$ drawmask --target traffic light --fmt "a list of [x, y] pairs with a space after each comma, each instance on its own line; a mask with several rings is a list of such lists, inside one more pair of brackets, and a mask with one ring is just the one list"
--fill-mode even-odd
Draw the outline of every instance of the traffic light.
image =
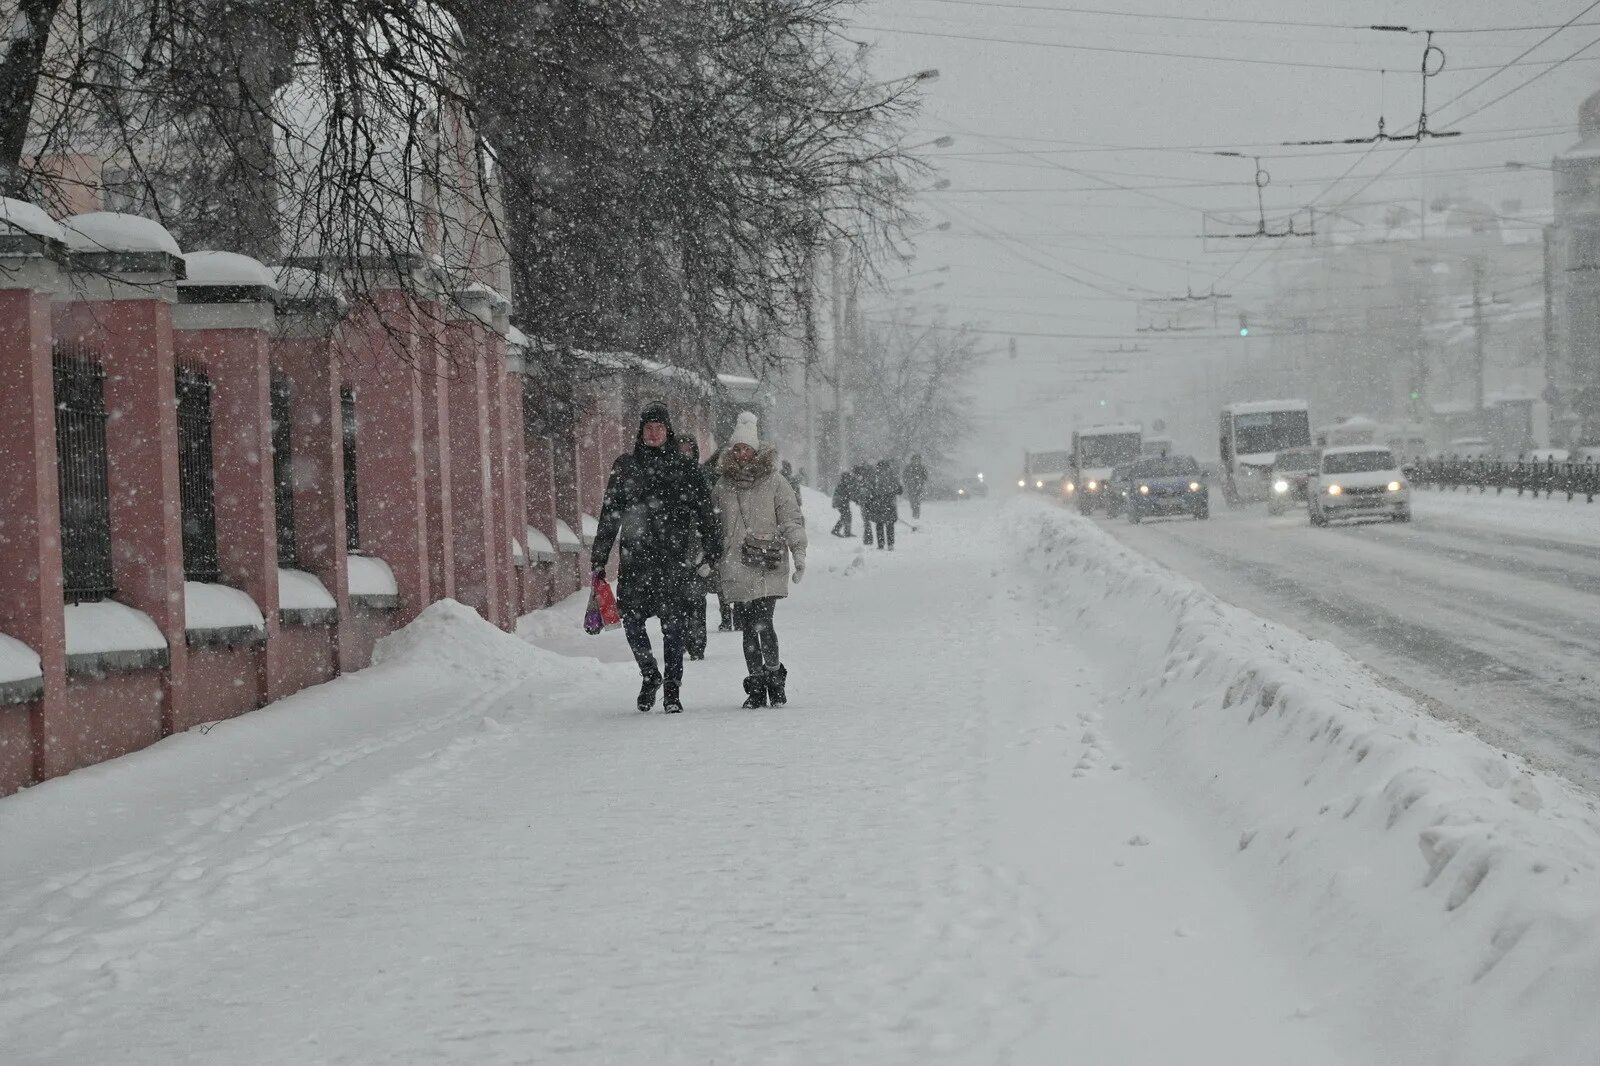
[[1240, 337], [1248, 337], [1250, 331], [1246, 314], [1241, 312], [1238, 317], [1238, 329]]

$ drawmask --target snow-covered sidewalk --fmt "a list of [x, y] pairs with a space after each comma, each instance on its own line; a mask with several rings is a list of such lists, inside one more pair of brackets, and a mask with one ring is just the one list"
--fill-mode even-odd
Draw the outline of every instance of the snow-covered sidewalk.
[[632, 711], [636, 675], [618, 634], [581, 637], [577, 604], [525, 626], [529, 646], [442, 604], [384, 647], [384, 663], [273, 707], [0, 801], [0, 1012], [6, 1062], [873, 1063], [1261, 1066], [1449, 1061], [1388, 1043], [1394, 1024], [1367, 1024], [1372, 991], [1389, 985], [1305, 944], [1291, 918], [1264, 912], [1265, 885], [1249, 882], [1237, 831], [1165, 784], [1169, 768], [1118, 745], [1125, 677], [1109, 676], [1080, 641], [1094, 617], [1058, 617], [1041, 601], [1038, 556], [1015, 551], [1013, 514], [941, 507], [890, 556], [818, 535], [809, 576], [777, 613], [793, 701], [785, 710], [740, 711], [738, 637], [714, 633], [710, 660], [691, 665], [682, 717]]

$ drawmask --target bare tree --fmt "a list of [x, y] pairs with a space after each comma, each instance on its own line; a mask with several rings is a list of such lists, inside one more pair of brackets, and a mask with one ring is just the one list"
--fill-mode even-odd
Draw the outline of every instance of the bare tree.
[[930, 467], [937, 467], [972, 430], [967, 389], [983, 355], [978, 350], [979, 335], [968, 326], [950, 326], [941, 320], [926, 324], [913, 323], [898, 316], [868, 329], [852, 364], [847, 368], [846, 383], [856, 412], [852, 424], [852, 454], [903, 461], [911, 454], [919, 452]]

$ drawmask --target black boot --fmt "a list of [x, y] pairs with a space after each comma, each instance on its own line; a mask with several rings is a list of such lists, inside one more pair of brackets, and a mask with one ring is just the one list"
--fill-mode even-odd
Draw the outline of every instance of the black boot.
[[766, 676], [766, 691], [768, 699], [772, 707], [780, 707], [786, 705], [787, 701], [786, 690], [787, 670], [781, 663], [775, 671], [769, 672]]
[[643, 676], [641, 687], [637, 699], [637, 707], [640, 712], [649, 712], [653, 707], [657, 693], [662, 684], [662, 677], [657, 671]]
[[663, 709], [665, 714], [680, 713], [684, 710], [680, 698], [678, 682], [667, 681], [663, 689]]
[[744, 687], [747, 694], [747, 698], [742, 705], [743, 709], [756, 709], [766, 707], [768, 696], [766, 675], [753, 675], [744, 679]]

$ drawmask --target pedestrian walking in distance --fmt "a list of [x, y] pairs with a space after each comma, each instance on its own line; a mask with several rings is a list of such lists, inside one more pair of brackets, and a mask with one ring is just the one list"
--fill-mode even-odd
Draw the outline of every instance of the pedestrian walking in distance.
[[870, 547], [873, 542], [874, 516], [877, 512], [876, 499], [878, 476], [877, 468], [871, 464], [861, 463], [854, 469], [856, 487], [854, 497], [860, 509], [863, 529], [863, 543]]
[[[614, 544], [620, 547], [618, 601], [627, 640], [641, 671], [642, 683], [637, 702], [639, 711], [650, 711], [660, 690], [666, 713], [680, 712], [685, 642], [685, 608], [693, 578], [709, 576], [724, 552], [722, 534], [704, 477], [695, 462], [680, 452], [666, 405], [656, 402], [643, 408], [634, 450], [615, 460], [608, 480], [591, 554], [595, 576], [602, 577]], [[665, 676], [655, 660], [645, 622], [652, 616], [661, 620]]]
[[883, 458], [874, 469], [871, 494], [873, 528], [877, 548], [893, 551], [895, 547], [896, 526], [899, 520], [898, 511], [898, 497], [903, 489], [890, 461]]
[[745, 709], [786, 704], [787, 669], [782, 662], [774, 621], [776, 603], [787, 595], [793, 561], [792, 582], [799, 584], [805, 571], [807, 542], [804, 523], [794, 489], [779, 471], [776, 450], [761, 447], [755, 414], [741, 412], [731, 439], [722, 454], [714, 497], [721, 520], [722, 542], [728, 546], [722, 561], [720, 581], [724, 600], [733, 603], [740, 619], [747, 672]]
[[921, 506], [925, 493], [928, 480], [928, 472], [919, 454], [914, 453], [904, 469], [902, 476], [904, 491], [910, 506], [912, 520], [921, 519]]
[[835, 537], [853, 537], [851, 504], [854, 498], [857, 479], [854, 469], [846, 469], [841, 472], [836, 482], [831, 502], [840, 517], [830, 532]]
[[[701, 574], [702, 564], [708, 565], [696, 528], [694, 544], [691, 554], [696, 573], [690, 576], [685, 604], [685, 649], [690, 661], [704, 660], [708, 642], [707, 597], [715, 591], [716, 580], [714, 573]], [[691, 436], [678, 438], [679, 452], [696, 465], [706, 483], [709, 496], [712, 479], [700, 463], [698, 442]]]

